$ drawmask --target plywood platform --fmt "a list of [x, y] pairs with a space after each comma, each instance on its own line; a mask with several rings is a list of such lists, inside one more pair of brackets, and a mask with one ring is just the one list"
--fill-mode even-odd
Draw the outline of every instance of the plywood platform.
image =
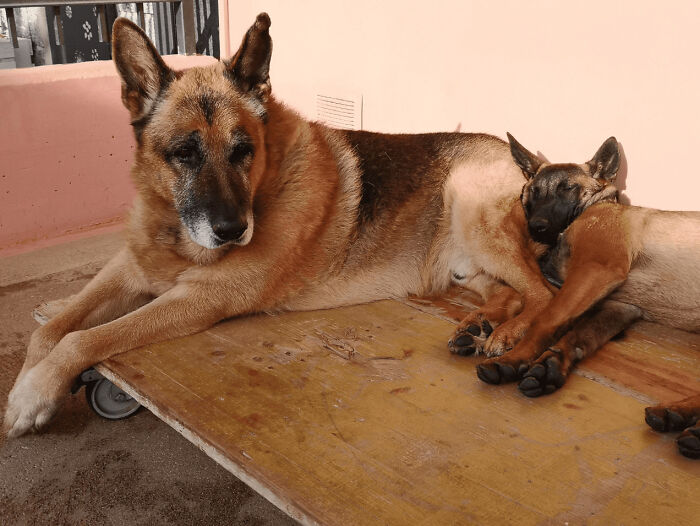
[[643, 407], [651, 402], [675, 399], [700, 390], [700, 337], [643, 323], [586, 363], [561, 392], [539, 399], [524, 398], [513, 385], [491, 386], [479, 382], [474, 372], [479, 358], [454, 357], [445, 346], [462, 311], [472, 307], [468, 296], [457, 293], [438, 300], [385, 301], [337, 310], [254, 317], [229, 321], [201, 334], [121, 354], [98, 368], [225, 467], [301, 522], [342, 525], [389, 524], [616, 524], [692, 524], [700, 517], [700, 463], [677, 455], [673, 436], [654, 433], [643, 422]]

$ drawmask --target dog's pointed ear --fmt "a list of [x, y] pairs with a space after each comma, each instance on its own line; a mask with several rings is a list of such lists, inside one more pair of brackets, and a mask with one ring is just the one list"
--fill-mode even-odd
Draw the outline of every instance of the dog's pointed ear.
[[616, 176], [620, 166], [620, 156], [618, 143], [615, 137], [609, 137], [602, 145], [591, 160], [586, 163], [589, 167], [591, 176], [597, 179], [602, 179], [610, 183]]
[[271, 23], [268, 13], [260, 13], [257, 17], [255, 22], [248, 30], [238, 50], [231, 60], [226, 64], [228, 73], [233, 82], [242, 92], [252, 94], [262, 102], [266, 102], [271, 91], [271, 85], [269, 75], [269, 69], [272, 51], [272, 41], [268, 31]]
[[510, 146], [511, 153], [514, 160], [521, 169], [526, 178], [529, 179], [536, 174], [543, 162], [536, 156], [530, 152], [517, 141], [511, 134], [507, 132], [507, 135]]
[[167, 66], [145, 33], [135, 24], [125, 18], [118, 18], [114, 23], [112, 33], [112, 57], [122, 81], [122, 101], [132, 116], [132, 120], [136, 120], [147, 115], [160, 92], [175, 76], [174, 72]]

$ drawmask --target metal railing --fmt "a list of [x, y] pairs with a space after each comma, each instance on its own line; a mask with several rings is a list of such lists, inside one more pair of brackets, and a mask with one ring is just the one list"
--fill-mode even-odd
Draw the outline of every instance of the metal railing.
[[[151, 0], [147, 2], [140, 0], [128, 4], [136, 4], [137, 22], [145, 31], [145, 22], [144, 4], [169, 4], [172, 40], [172, 46], [165, 52], [178, 52], [178, 31], [184, 42], [184, 48], [185, 54], [192, 55], [207, 46], [207, 42], [212, 33], [212, 24], [218, 22], [211, 16], [207, 16], [205, 3], [199, 0], [203, 4], [198, 8], [197, 0]], [[30, 7], [45, 7], [53, 20], [52, 26], [55, 33], [55, 44], [59, 51], [61, 62], [66, 63], [66, 42], [61, 19], [61, 7], [84, 5], [91, 5], [97, 7], [98, 30], [99, 42], [111, 42], [111, 26], [108, 15], [108, 8], [125, 3], [103, 0], [0, 0], [0, 10], [4, 9], [7, 17], [8, 26], [12, 44], [15, 49], [19, 48], [19, 44], [15, 16], [15, 9]], [[199, 42], [195, 25], [196, 15], [196, 8], [204, 10], [205, 25], [200, 23], [200, 29]], [[213, 55], [218, 55], [218, 42], [215, 43]], [[176, 22], [181, 15], [181, 26]]]

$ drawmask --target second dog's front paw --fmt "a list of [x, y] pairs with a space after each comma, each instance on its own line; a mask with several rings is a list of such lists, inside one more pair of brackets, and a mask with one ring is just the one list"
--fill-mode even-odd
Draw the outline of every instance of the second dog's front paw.
[[497, 328], [493, 332], [485, 343], [483, 351], [486, 356], [493, 357], [504, 355], [514, 348], [524, 335], [527, 325], [523, 323], [521, 319], [517, 318], [508, 321], [502, 324]]
[[685, 413], [682, 409], [669, 406], [659, 405], [645, 408], [645, 421], [651, 428], [658, 432], [678, 431], [683, 430], [692, 425], [698, 420], [697, 416], [691, 413]]
[[487, 320], [478, 315], [469, 317], [462, 321], [456, 331], [453, 337], [449, 340], [448, 345], [449, 350], [454, 354], [465, 356], [481, 352], [487, 339], [491, 334], [493, 330], [491, 323]]
[[477, 366], [477, 376], [483, 381], [490, 384], [497, 384], [513, 382], [519, 378], [525, 370], [526, 366], [520, 366], [507, 363], [503, 363], [496, 361], [488, 360]]
[[568, 375], [568, 370], [559, 350], [555, 349], [550, 349], [542, 354], [523, 375], [523, 378], [518, 387], [523, 394], [529, 397], [537, 397], [541, 395], [552, 393], [563, 386]]
[[686, 457], [694, 459], [700, 459], [700, 426], [687, 428], [678, 438], [677, 441], [679, 452]]
[[57, 382], [55, 376], [47, 375], [41, 363], [28, 371], [16, 384], [9, 395], [3, 426], [8, 437], [12, 438], [20, 436], [30, 431], [38, 430], [48, 423], [59, 407], [62, 400], [63, 393], [61, 384]]

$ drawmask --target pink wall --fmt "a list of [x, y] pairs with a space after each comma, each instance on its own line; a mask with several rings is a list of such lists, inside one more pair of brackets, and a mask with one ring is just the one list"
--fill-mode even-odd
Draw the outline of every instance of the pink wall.
[[[119, 81], [112, 62], [86, 62], [86, 63], [0, 71], [0, 240], [0, 249], [4, 255], [47, 239], [120, 221], [123, 217], [134, 194], [129, 175], [133, 154], [134, 142], [127, 112], [121, 103]], [[166, 60], [178, 69], [210, 62], [212, 58], [172, 56]]]
[[673, 209], [700, 210], [700, 188], [696, 154], [700, 149], [700, 69], [698, 65], [700, 3], [691, 0], [668, 3], [644, 0], [595, 0], [564, 2], [557, 0], [459, 0], [432, 2], [357, 0], [351, 2], [251, 0], [228, 3], [229, 50], [233, 52], [257, 13], [264, 10], [271, 15], [274, 47], [271, 69], [273, 92], [312, 118], [316, 90], [347, 90], [363, 92], [365, 129], [392, 132], [411, 132], [444, 130], [485, 131], [504, 137], [508, 130], [530, 149], [539, 150], [552, 161], [582, 161], [590, 158], [606, 137], [614, 134], [623, 145], [628, 163], [627, 194], [633, 204]]
[[[700, 209], [696, 154], [700, 149], [700, 68], [696, 68], [700, 37], [696, 24], [700, 17], [700, 3], [679, 0], [670, 6], [643, 0], [561, 2], [554, 0], [443, 1], [438, 3], [356, 0], [350, 3], [309, 0], [304, 2], [220, 0], [222, 49], [233, 53], [258, 11], [270, 12], [274, 45], [271, 74], [275, 94], [313, 119], [316, 92], [354, 91], [363, 93], [365, 129], [392, 132], [412, 132], [445, 130], [484, 131], [503, 136], [510, 130], [523, 144], [555, 161], [585, 160], [609, 134], [618, 136], [628, 160], [626, 192], [633, 204], [673, 209]], [[127, 115], [120, 102], [119, 83], [111, 62], [95, 62], [0, 72], [0, 252], [120, 219], [133, 196], [128, 175], [133, 144]], [[209, 62], [209, 57], [168, 57], [176, 68]]]

